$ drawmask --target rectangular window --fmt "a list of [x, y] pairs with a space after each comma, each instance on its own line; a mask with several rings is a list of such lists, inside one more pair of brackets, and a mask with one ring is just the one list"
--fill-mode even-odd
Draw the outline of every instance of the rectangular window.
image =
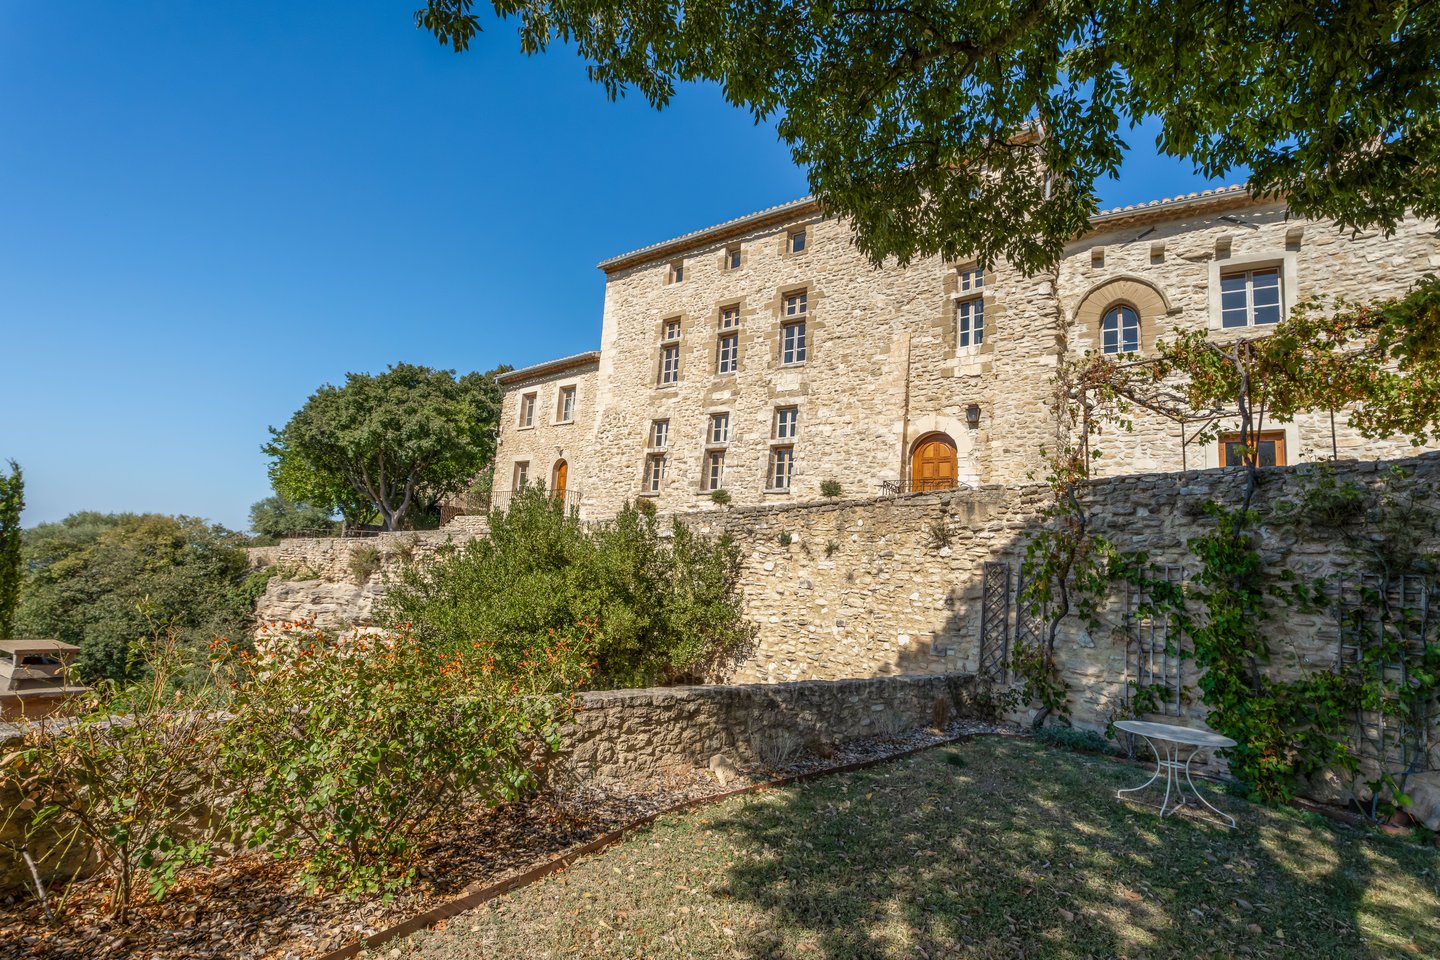
[[669, 344], [662, 347], [659, 384], [664, 385], [672, 385], [678, 383], [680, 364], [679, 348], [678, 344]]
[[573, 422], [575, 413], [576, 387], [567, 387], [560, 389], [557, 415], [560, 423], [568, 423]]
[[793, 440], [797, 437], [798, 419], [798, 407], [782, 407], [776, 409], [774, 422], [773, 439], [780, 440]]
[[806, 248], [806, 232], [803, 228], [789, 233], [787, 237], [787, 250], [791, 253], [798, 253], [803, 252]]
[[730, 330], [738, 328], [740, 321], [740, 309], [738, 305], [721, 308], [720, 315], [720, 330]]
[[741, 264], [741, 247], [737, 244], [726, 249], [725, 254], [725, 262], [727, 270], [736, 270], [740, 268]]
[[519, 411], [519, 428], [531, 428], [534, 424], [534, 416], [536, 404], [537, 394], [531, 393], [521, 396]]
[[738, 352], [738, 334], [730, 333], [720, 335], [717, 345], [717, 354], [716, 373], [722, 375], [735, 373], [737, 368]]
[[958, 343], [961, 348], [978, 347], [984, 343], [984, 301], [979, 297], [958, 302], [957, 307]]
[[730, 415], [725, 413], [711, 415], [707, 442], [712, 445], [719, 445], [728, 444], [729, 438]]
[[806, 325], [803, 321], [788, 323], [783, 326], [782, 341], [782, 364], [788, 365], [805, 363], [807, 351], [806, 338]]
[[[1285, 442], [1285, 435], [1283, 431], [1263, 431], [1253, 435], [1251, 441], [1257, 457], [1256, 462], [1258, 467], [1283, 466], [1287, 464]], [[1245, 451], [1240, 442], [1239, 432], [1220, 435], [1220, 466], [1238, 466], [1245, 464]]]
[[663, 449], [667, 447], [668, 441], [668, 420], [656, 420], [652, 422], [649, 440], [649, 447], [653, 449]]
[[665, 472], [666, 459], [665, 455], [651, 455], [646, 458], [646, 467], [643, 485], [643, 492], [650, 493], [659, 493]]
[[712, 451], [707, 453], [704, 477], [704, 490], [709, 491], [719, 490], [723, 486], [724, 472], [724, 461], [725, 455], [723, 451]]
[[783, 299], [783, 307], [784, 315], [787, 319], [808, 316], [807, 291], [800, 291], [794, 293], [786, 294]]
[[1261, 269], [1221, 275], [1221, 315], [1223, 328], [1237, 328], [1278, 323], [1281, 318], [1281, 293], [1279, 268]]
[[666, 342], [679, 341], [681, 334], [681, 321], [677, 319], [665, 321], [663, 326], [662, 335], [662, 341]]
[[982, 290], [985, 282], [985, 272], [983, 267], [976, 266], [959, 270], [959, 288], [962, 293]]
[[528, 461], [515, 462], [513, 480], [513, 489], [518, 491], [526, 487], [528, 480], [528, 469], [529, 465]]
[[670, 265], [669, 272], [669, 283], [675, 283], [683, 282], [684, 277], [684, 265], [683, 261], [675, 261]]
[[770, 454], [770, 465], [768, 475], [768, 488], [774, 490], [790, 490], [794, 464], [794, 452], [791, 446], [773, 447]]

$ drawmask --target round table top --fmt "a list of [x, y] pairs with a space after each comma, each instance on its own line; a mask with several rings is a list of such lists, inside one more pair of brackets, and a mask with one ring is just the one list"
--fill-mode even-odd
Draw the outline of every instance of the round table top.
[[1172, 724], [1132, 720], [1114, 722], [1114, 728], [1130, 733], [1149, 738], [1202, 747], [1225, 748], [1236, 746], [1236, 741], [1212, 732]]

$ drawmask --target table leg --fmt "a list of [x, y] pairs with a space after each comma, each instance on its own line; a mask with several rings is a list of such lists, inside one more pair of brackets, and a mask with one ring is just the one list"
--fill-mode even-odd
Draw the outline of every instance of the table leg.
[[[1160, 805], [1160, 817], [1172, 814], [1187, 803], [1184, 794], [1184, 787], [1187, 783], [1195, 798], [1207, 808], [1227, 821], [1232, 828], [1237, 826], [1235, 819], [1224, 813], [1207, 801], [1193, 783], [1190, 768], [1191, 761], [1203, 748], [1197, 747], [1181, 760], [1182, 745], [1166, 741], [1157, 743], [1144, 735], [1140, 735], [1150, 747], [1156, 758], [1156, 768], [1150, 779], [1138, 787], [1117, 790], [1117, 798], [1127, 793], [1136, 793], [1148, 789], [1164, 772], [1166, 780], [1164, 796]], [[1175, 805], [1171, 807], [1172, 791], [1175, 797]], [[1180, 780], [1183, 772], [1184, 783]]]

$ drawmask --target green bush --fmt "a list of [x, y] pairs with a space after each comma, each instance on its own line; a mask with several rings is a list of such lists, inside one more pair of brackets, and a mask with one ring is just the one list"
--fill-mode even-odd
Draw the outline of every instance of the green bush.
[[837, 480], [823, 480], [820, 486], [821, 495], [827, 498], [839, 498], [842, 494], [842, 486]]
[[468, 655], [431, 649], [403, 630], [380, 636], [357, 632], [338, 640], [301, 623], [258, 643], [254, 657], [239, 651], [232, 660], [238, 672], [221, 764], [237, 797], [230, 813], [238, 833], [279, 855], [301, 857], [306, 875], [316, 885], [355, 891], [383, 890], [409, 881], [414, 875], [423, 841], [480, 803], [515, 799], [534, 784], [537, 764], [558, 745], [560, 726], [568, 716], [573, 693], [586, 679], [586, 659], [566, 639], [548, 638], [507, 660], [478, 645]]
[[713, 678], [753, 641], [753, 628], [743, 618], [739, 591], [740, 553], [728, 537], [709, 539], [695, 534], [677, 521], [665, 532], [652, 514], [628, 506], [611, 521], [588, 528], [539, 490], [517, 493], [507, 511], [492, 514], [490, 535], [429, 566], [405, 570], [382, 604], [381, 615], [390, 624], [410, 624], [416, 637], [432, 648], [468, 652], [478, 643], [507, 665], [521, 662], [527, 649], [552, 638], [565, 639], [586, 652], [594, 666], [593, 687], [643, 686]]
[[1118, 755], [1122, 753], [1117, 746], [1100, 733], [1061, 725], [1042, 726], [1032, 732], [1036, 740], [1047, 745], [1079, 752]]
[[372, 576], [382, 568], [382, 556], [378, 548], [371, 545], [364, 545], [353, 550], [348, 562], [348, 566], [353, 582], [357, 585], [362, 585]]
[[710, 495], [711, 501], [716, 504], [722, 506], [728, 505], [731, 501], [731, 496], [726, 489], [721, 488], [713, 491]]

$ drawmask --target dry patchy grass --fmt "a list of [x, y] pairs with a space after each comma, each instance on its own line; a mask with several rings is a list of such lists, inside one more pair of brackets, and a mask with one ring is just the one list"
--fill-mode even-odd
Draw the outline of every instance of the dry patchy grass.
[[845, 958], [1293, 957], [1309, 960], [1440, 956], [1440, 884], [1436, 852], [1288, 811], [1262, 808], [1217, 795], [1214, 801], [1240, 818], [1238, 831], [1184, 816], [1159, 820], [1153, 810], [1114, 799], [1115, 788], [1140, 782], [1138, 769], [1012, 739], [982, 738], [882, 766], [665, 818], [611, 851], [380, 953], [433, 960], [468, 958], [792, 957]]

